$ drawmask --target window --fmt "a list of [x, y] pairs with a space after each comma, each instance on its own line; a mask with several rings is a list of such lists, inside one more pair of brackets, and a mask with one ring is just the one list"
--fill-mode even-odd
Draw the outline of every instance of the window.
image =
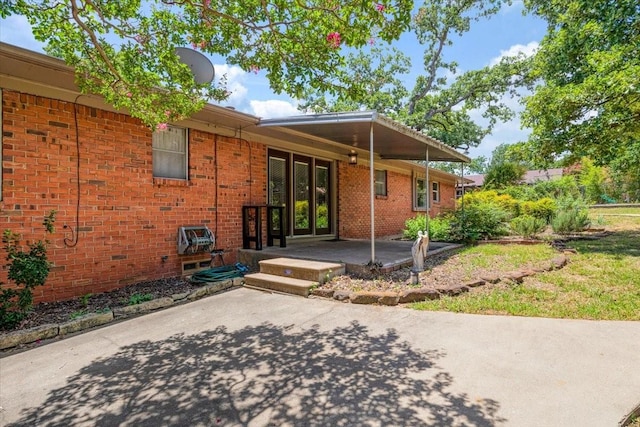
[[161, 131], [154, 131], [152, 138], [152, 142], [153, 156], [152, 160], [153, 164], [153, 177], [160, 178], [165, 178], [180, 179], [184, 180], [188, 179], [187, 172], [187, 131], [186, 129], [169, 126], [168, 129]]
[[432, 200], [435, 202], [440, 202], [440, 187], [438, 182], [432, 182]]
[[376, 196], [387, 196], [387, 172], [384, 170], [375, 170], [375, 192]]
[[426, 188], [425, 179], [421, 178], [416, 178], [414, 188], [414, 209], [418, 210], [422, 210], [427, 208], [426, 203]]

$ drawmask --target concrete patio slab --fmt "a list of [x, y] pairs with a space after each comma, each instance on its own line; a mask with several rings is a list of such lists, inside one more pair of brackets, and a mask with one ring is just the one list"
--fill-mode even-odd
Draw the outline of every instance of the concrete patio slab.
[[0, 425], [149, 426], [167, 425], [248, 426], [404, 425], [421, 426], [613, 426], [640, 401], [640, 322], [604, 322], [430, 313], [395, 307], [348, 305], [327, 301], [238, 289], [191, 303], [111, 325], [0, 359]]
[[[346, 264], [346, 272], [358, 272], [370, 262], [371, 258], [370, 240], [337, 240], [331, 239], [319, 240], [312, 240], [288, 241], [285, 248], [275, 246], [265, 247], [260, 252], [253, 249], [245, 249], [239, 250], [239, 260], [256, 270], [258, 261], [263, 259], [281, 257], [304, 259], [326, 262]], [[375, 248], [376, 260], [383, 269], [393, 270], [402, 266], [411, 265], [412, 261], [411, 248], [414, 242], [403, 240], [382, 240], [375, 240]], [[462, 245], [443, 242], [430, 242], [427, 257], [447, 250], [454, 249]]]

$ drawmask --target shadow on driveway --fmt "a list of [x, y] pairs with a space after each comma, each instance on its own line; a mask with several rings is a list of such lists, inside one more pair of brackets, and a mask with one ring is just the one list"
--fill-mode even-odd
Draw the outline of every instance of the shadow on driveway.
[[123, 348], [112, 357], [96, 360], [69, 378], [65, 386], [51, 392], [43, 405], [23, 410], [20, 420], [10, 425], [88, 425], [103, 426], [126, 425], [146, 426], [187, 425], [195, 426], [264, 425], [334, 426], [391, 425], [455, 425], [496, 426], [506, 421], [498, 415], [499, 403], [485, 399], [470, 399], [468, 395], [448, 392], [454, 378], [435, 364], [438, 359], [445, 356], [444, 352], [415, 350], [392, 330], [380, 335], [370, 334], [366, 326], [355, 323], [323, 332], [317, 325], [303, 331], [266, 323], [233, 331], [221, 327], [194, 335], [179, 334], [157, 342], [144, 341]]

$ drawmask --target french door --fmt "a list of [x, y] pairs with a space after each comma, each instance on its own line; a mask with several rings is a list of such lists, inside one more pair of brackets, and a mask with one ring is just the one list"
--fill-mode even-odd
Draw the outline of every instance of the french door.
[[274, 150], [269, 150], [268, 191], [268, 203], [285, 207], [287, 234], [298, 235], [319, 235], [331, 233], [331, 163], [326, 161], [307, 156], [282, 152]]

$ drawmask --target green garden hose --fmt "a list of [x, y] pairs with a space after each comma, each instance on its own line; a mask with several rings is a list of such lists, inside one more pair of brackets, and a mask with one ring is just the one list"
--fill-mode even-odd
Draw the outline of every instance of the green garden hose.
[[196, 282], [213, 282], [222, 281], [239, 277], [243, 277], [248, 271], [248, 267], [237, 262], [235, 265], [224, 265], [207, 269], [194, 273], [191, 277], [191, 281]]

